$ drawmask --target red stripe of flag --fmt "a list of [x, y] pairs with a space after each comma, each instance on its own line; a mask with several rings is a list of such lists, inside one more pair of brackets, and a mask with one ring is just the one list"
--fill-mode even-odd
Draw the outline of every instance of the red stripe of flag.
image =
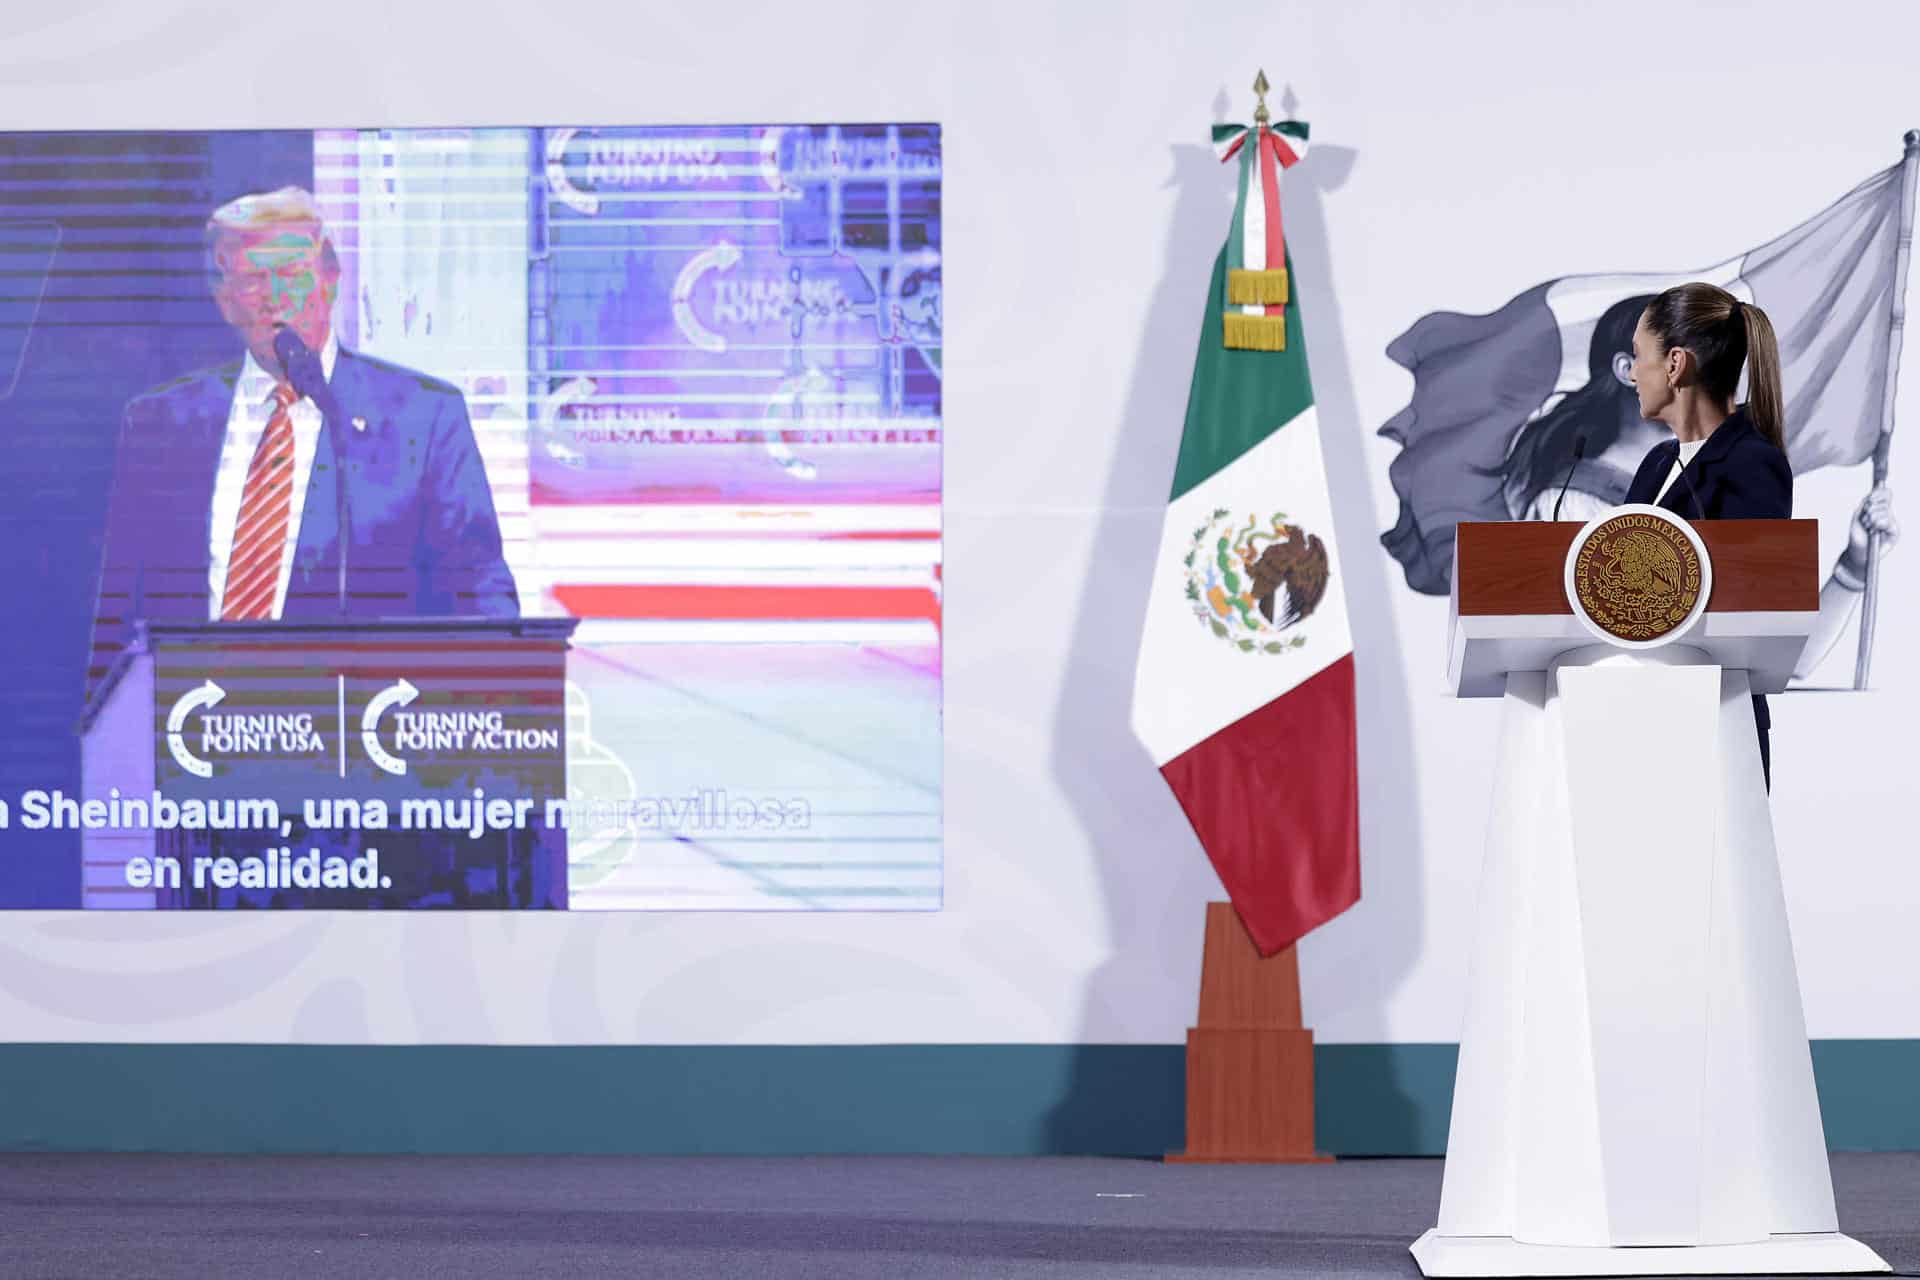
[[923, 619], [938, 622], [941, 610], [937, 595], [928, 587], [858, 587], [850, 586], [802, 587], [707, 585], [578, 585], [554, 587], [555, 598], [575, 617], [669, 620], [829, 620]]
[[[1265, 269], [1277, 270], [1285, 267], [1285, 254], [1277, 176], [1278, 166], [1277, 137], [1264, 127], [1261, 131], [1260, 166], [1261, 188], [1267, 227]], [[1267, 316], [1284, 314], [1284, 305], [1270, 304], [1264, 309]]]
[[1262, 955], [1274, 954], [1356, 902], [1360, 894], [1354, 672], [1351, 654], [1164, 764], [1161, 769]]
[[942, 535], [940, 530], [912, 530], [904, 531], [856, 530], [850, 531], [810, 534], [796, 531], [793, 536], [805, 537], [810, 536], [823, 540], [888, 541], [938, 541]]

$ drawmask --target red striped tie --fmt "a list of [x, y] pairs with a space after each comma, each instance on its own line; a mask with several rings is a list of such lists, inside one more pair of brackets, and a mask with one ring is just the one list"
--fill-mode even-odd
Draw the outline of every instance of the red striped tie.
[[281, 383], [271, 392], [272, 412], [247, 473], [223, 594], [221, 620], [242, 621], [272, 618], [290, 516], [294, 465], [294, 431], [289, 408], [300, 397], [292, 388]]

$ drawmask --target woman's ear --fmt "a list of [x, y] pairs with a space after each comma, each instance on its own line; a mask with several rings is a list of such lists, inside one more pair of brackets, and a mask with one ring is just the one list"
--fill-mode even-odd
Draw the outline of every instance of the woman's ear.
[[1695, 374], [1693, 353], [1685, 347], [1675, 347], [1668, 350], [1666, 364], [1667, 380], [1670, 387], [1681, 387], [1691, 383]]
[[1632, 372], [1633, 358], [1631, 352], [1621, 351], [1613, 355], [1611, 365], [1611, 371], [1618, 384], [1625, 386], [1632, 387]]

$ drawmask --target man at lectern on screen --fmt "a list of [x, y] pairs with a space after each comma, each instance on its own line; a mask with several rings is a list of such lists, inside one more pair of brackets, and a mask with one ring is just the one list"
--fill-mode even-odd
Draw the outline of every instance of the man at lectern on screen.
[[95, 684], [129, 640], [134, 618], [183, 622], [385, 617], [518, 616], [516, 586], [505, 560], [494, 502], [462, 393], [447, 382], [340, 347], [331, 320], [342, 271], [314, 199], [303, 189], [289, 187], [237, 199], [215, 210], [206, 228], [209, 283], [216, 304], [245, 349], [238, 361], [185, 376], [133, 399], [124, 414], [107, 515], [88, 683]]

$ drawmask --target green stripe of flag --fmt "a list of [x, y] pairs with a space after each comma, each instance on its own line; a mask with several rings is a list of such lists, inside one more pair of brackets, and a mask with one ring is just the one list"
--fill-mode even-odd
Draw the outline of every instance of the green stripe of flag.
[[[1214, 265], [1170, 501], [1179, 499], [1310, 407], [1313, 401], [1295, 287], [1285, 308], [1287, 326], [1286, 349], [1278, 352], [1227, 349], [1222, 341], [1228, 249], [1223, 248]], [[1291, 254], [1286, 263], [1291, 278]]]

